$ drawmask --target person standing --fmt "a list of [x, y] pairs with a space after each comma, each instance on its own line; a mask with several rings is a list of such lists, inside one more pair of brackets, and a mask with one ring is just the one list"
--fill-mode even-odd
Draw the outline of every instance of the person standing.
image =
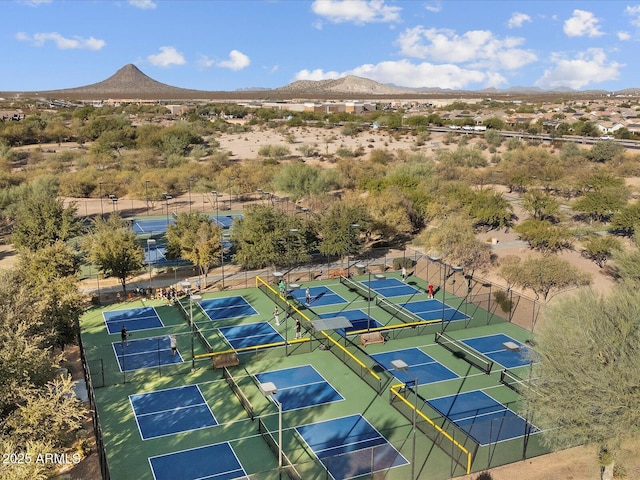
[[430, 283], [428, 287], [428, 294], [430, 299], [433, 299], [434, 297], [434, 287], [432, 283]]
[[172, 356], [175, 356], [177, 352], [177, 341], [175, 335], [171, 335], [170, 338], [170, 346], [172, 354]]
[[128, 333], [126, 327], [126, 325], [123, 325], [121, 331], [121, 342], [123, 346], [127, 345], [128, 347]]
[[405, 282], [407, 277], [407, 271], [405, 266], [403, 266], [402, 269], [402, 274], [401, 272], [402, 277], [402, 281]]
[[280, 319], [278, 307], [276, 306], [273, 313], [276, 325], [279, 326], [280, 324]]
[[299, 318], [296, 318], [295, 327], [296, 336], [295, 337], [296, 339], [300, 339], [302, 337], [301, 334], [301, 323]]
[[305, 293], [305, 303], [308, 307], [309, 306], [311, 302], [311, 298], [310, 289], [311, 288], [307, 287]]

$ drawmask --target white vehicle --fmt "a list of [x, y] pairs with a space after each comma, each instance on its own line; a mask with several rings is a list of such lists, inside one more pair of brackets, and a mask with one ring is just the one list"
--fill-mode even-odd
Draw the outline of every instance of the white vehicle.
[[609, 135], [605, 135], [598, 138], [601, 140], [613, 140], [616, 138], [613, 136]]

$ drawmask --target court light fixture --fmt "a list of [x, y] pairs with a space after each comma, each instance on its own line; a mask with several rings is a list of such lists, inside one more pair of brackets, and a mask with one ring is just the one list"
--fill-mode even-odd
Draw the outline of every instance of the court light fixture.
[[259, 383], [259, 388], [262, 394], [266, 397], [270, 397], [278, 407], [278, 467], [280, 471], [282, 468], [282, 457], [283, 459], [282, 450], [282, 406], [281, 402], [276, 399], [275, 395], [278, 390], [276, 386], [273, 382], [266, 382], [262, 383]]
[[412, 377], [414, 385], [415, 401], [413, 406], [412, 425], [413, 434], [412, 447], [412, 459], [411, 466], [412, 464], [411, 479], [415, 480], [416, 446], [416, 413], [418, 406], [418, 380], [410, 371], [409, 365], [403, 359], [395, 359], [391, 361], [392, 367], [397, 370], [406, 372], [408, 374]]

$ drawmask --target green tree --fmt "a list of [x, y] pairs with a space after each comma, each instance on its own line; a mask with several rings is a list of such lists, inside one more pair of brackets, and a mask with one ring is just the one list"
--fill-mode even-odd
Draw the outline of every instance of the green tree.
[[123, 293], [126, 294], [126, 279], [133, 273], [141, 269], [143, 265], [143, 249], [137, 242], [136, 237], [125, 221], [117, 213], [111, 215], [105, 220], [99, 217], [94, 222], [93, 229], [84, 239], [84, 247], [88, 254], [88, 260], [107, 276], [114, 276], [119, 279], [123, 289]]
[[596, 235], [588, 238], [584, 245], [583, 255], [593, 261], [598, 267], [603, 268], [608, 260], [612, 257], [614, 253], [623, 249], [621, 242], [617, 239], [613, 237]]
[[522, 207], [531, 215], [533, 219], [542, 220], [552, 220], [556, 219], [560, 211], [560, 204], [557, 200], [547, 193], [536, 190], [531, 190], [522, 195]]
[[[640, 433], [640, 411], [637, 407], [640, 381], [640, 299], [636, 286], [623, 285], [606, 298], [599, 297], [592, 291], [586, 291], [565, 299], [550, 309], [545, 327], [537, 339], [536, 354], [538, 361], [535, 371], [536, 381], [535, 393], [530, 394], [530, 404], [536, 415], [538, 425], [546, 431], [545, 437], [548, 443], [559, 448], [584, 444], [595, 445], [614, 456], [623, 442], [637, 438]], [[613, 462], [607, 466], [604, 478], [612, 478]]]
[[486, 229], [495, 229], [510, 226], [512, 222], [513, 213], [513, 209], [510, 203], [499, 193], [492, 190], [481, 190], [474, 193], [468, 207], [468, 211], [473, 219], [475, 228]]
[[553, 255], [549, 255], [538, 258], [529, 258], [521, 262], [516, 276], [513, 280], [515, 285], [523, 288], [530, 289], [535, 293], [537, 299], [541, 297], [546, 301], [552, 292], [556, 293], [569, 287], [584, 285], [588, 285], [591, 281], [590, 276], [579, 270], [566, 260], [558, 258]]
[[277, 209], [264, 205], [255, 205], [246, 209], [243, 218], [234, 222], [231, 231], [231, 239], [236, 245], [235, 261], [245, 268], [263, 268], [268, 266], [287, 267], [296, 263], [304, 263], [310, 258], [307, 240], [310, 234], [303, 225], [301, 217], [289, 216]]
[[624, 206], [611, 216], [610, 229], [615, 232], [627, 236], [632, 236], [637, 230], [640, 223], [640, 202], [636, 202], [636, 203]]
[[607, 187], [595, 189], [587, 192], [573, 203], [574, 210], [582, 212], [591, 220], [606, 222], [617, 212], [621, 210], [627, 203], [629, 196], [628, 188], [624, 187]]
[[65, 207], [62, 199], [57, 198], [55, 186], [40, 184], [28, 187], [25, 191], [25, 196], [18, 201], [15, 212], [12, 235], [12, 241], [16, 247], [33, 251], [53, 244], [58, 241], [65, 241], [77, 235], [80, 230], [80, 223], [75, 217], [77, 208], [72, 204]]
[[633, 248], [626, 251], [616, 251], [613, 256], [616, 272], [619, 278], [623, 278], [640, 284], [640, 232], [636, 232], [633, 237]]
[[362, 233], [367, 231], [370, 223], [370, 217], [363, 204], [352, 204], [343, 200], [332, 204], [324, 213], [319, 220], [319, 232], [321, 239], [319, 249], [322, 254], [327, 256], [338, 255], [343, 256], [355, 255], [361, 250], [363, 243]]
[[547, 220], [528, 219], [513, 228], [519, 235], [520, 239], [527, 242], [532, 249], [538, 250], [544, 253], [553, 253], [565, 249], [570, 248], [574, 237], [568, 229], [560, 225], [556, 225]]
[[599, 162], [603, 163], [611, 160], [617, 156], [623, 154], [625, 148], [612, 140], [606, 140], [597, 143], [592, 146], [590, 151], [586, 155], [588, 159], [594, 162]]
[[222, 252], [222, 228], [216, 224], [206, 215], [198, 213], [180, 213], [173, 224], [168, 227], [166, 236], [167, 240], [167, 258], [182, 258], [189, 261], [198, 268], [198, 275], [205, 275], [204, 287], [206, 287], [206, 280], [209, 269], [213, 266], [220, 264]]

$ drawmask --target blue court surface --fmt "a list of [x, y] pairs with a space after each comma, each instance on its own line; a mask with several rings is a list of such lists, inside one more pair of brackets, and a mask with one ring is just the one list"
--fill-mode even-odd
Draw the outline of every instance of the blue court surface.
[[164, 245], [156, 245], [152, 246], [145, 246], [144, 251], [144, 263], [147, 265], [167, 264], [171, 261], [166, 258], [166, 249]]
[[120, 333], [123, 325], [126, 326], [127, 332], [163, 327], [164, 326], [154, 307], [142, 307], [131, 309], [106, 311], [102, 311], [109, 334]]
[[136, 419], [142, 439], [147, 439], [169, 435], [181, 432], [199, 429], [218, 425], [197, 384], [185, 386], [147, 393], [131, 395], [129, 397]]
[[121, 371], [128, 371], [154, 367], [161, 365], [168, 365], [184, 362], [179, 351], [173, 356], [170, 346], [170, 340], [168, 336], [164, 337], [159, 337], [130, 340], [124, 345], [120, 341], [112, 343], [115, 354]]
[[284, 342], [284, 338], [267, 322], [257, 323], [219, 328], [219, 330], [225, 338], [234, 349], [263, 345], [280, 342]]
[[[462, 340], [462, 342], [481, 353], [495, 362], [507, 368], [513, 368], [525, 365], [529, 365], [532, 361], [529, 349], [523, 344], [504, 334], [497, 334], [493, 335]], [[505, 342], [511, 342], [518, 346], [518, 350], [509, 350], [504, 345]]]
[[242, 296], [235, 296], [223, 298], [203, 300], [199, 302], [199, 305], [211, 320], [218, 320], [250, 316], [259, 314]]
[[139, 235], [142, 234], [159, 234], [166, 233], [168, 226], [174, 223], [174, 219], [172, 216], [168, 218], [154, 219], [138, 219], [134, 220], [132, 227], [135, 234]]
[[369, 328], [377, 328], [383, 326], [372, 317], [368, 317], [366, 313], [359, 309], [347, 310], [338, 312], [321, 314], [318, 316], [321, 318], [333, 318], [338, 316], [347, 318], [351, 322], [352, 327], [344, 329], [341, 328], [336, 330], [340, 335], [345, 336], [354, 331], [365, 330]]
[[210, 218], [216, 223], [224, 229], [229, 229], [232, 225], [234, 220], [242, 218], [242, 215], [211, 215]]
[[[311, 300], [309, 306], [313, 307], [317, 307], [342, 303], [346, 303], [346, 300], [325, 286], [309, 287]], [[306, 287], [301, 287], [300, 289], [294, 290], [290, 294], [300, 303], [305, 305], [306, 299]]]
[[498, 402], [480, 390], [468, 392], [430, 400], [426, 402], [463, 430], [481, 446], [524, 436], [528, 434], [538, 432], [539, 429], [502, 404]]
[[465, 319], [470, 318], [462, 312], [446, 304], [443, 312], [443, 303], [435, 299], [429, 299], [401, 304], [401, 306], [415, 315], [425, 320], [444, 319], [446, 322]]
[[276, 399], [282, 406], [283, 411], [288, 411], [345, 400], [311, 365], [307, 365], [268, 372], [254, 375], [259, 383], [273, 382], [277, 388]]
[[330, 473], [335, 480], [343, 480], [371, 474], [410, 463], [360, 414], [296, 427], [297, 431]]
[[[458, 378], [458, 375], [428, 355], [417, 347], [370, 355], [374, 360], [393, 375], [402, 383], [413, 383], [417, 379], [418, 385], [426, 384]], [[409, 371], [399, 371], [393, 368], [391, 362], [396, 359], [403, 360], [409, 367]]]
[[229, 443], [226, 442], [148, 458], [149, 460], [155, 480], [186, 480], [209, 479], [221, 480], [244, 479], [249, 479], [245, 471]]
[[422, 292], [396, 278], [389, 278], [385, 279], [382, 279], [360, 282], [367, 287], [370, 285], [370, 289], [385, 297], [393, 297], [398, 296], [413, 295]]

